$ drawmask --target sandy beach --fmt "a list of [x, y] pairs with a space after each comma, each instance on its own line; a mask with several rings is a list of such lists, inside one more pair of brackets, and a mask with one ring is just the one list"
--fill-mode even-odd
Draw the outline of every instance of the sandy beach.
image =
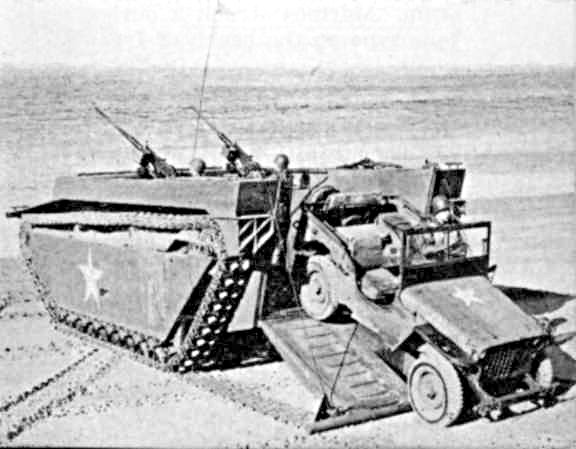
[[[557, 334], [576, 330], [576, 261], [573, 133], [573, 105], [570, 93], [570, 70], [429, 77], [363, 73], [352, 87], [348, 76], [336, 74], [303, 87], [299, 73], [257, 75], [243, 72], [241, 87], [231, 85], [238, 73], [216, 73], [206, 106], [216, 120], [266, 165], [279, 150], [291, 155], [294, 166], [323, 166], [349, 162], [364, 156], [419, 166], [425, 160], [462, 160], [468, 170], [464, 191], [469, 217], [487, 219], [493, 222], [492, 261], [498, 265], [494, 283], [530, 314], [555, 320]], [[0, 226], [0, 445], [218, 447], [462, 447], [567, 448], [576, 445], [574, 387], [566, 390], [555, 405], [546, 409], [518, 403], [512, 416], [501, 421], [473, 420], [443, 430], [423, 424], [413, 412], [312, 436], [304, 429], [314, 416], [320, 400], [304, 389], [284, 361], [184, 376], [158, 372], [112, 352], [54, 330], [19, 259], [16, 221], [1, 218]], [[193, 93], [177, 86], [187, 72], [79, 72], [75, 71], [19, 72], [11, 69], [2, 71], [0, 163], [5, 167], [0, 177], [0, 210], [3, 214], [12, 206], [48, 201], [55, 176], [83, 171], [134, 168], [136, 158], [121, 140], [91, 113], [88, 100], [96, 98], [129, 129], [154, 143], [176, 165], [183, 166], [191, 155], [194, 121], [181, 110], [193, 101]], [[568, 386], [576, 382], [576, 340], [563, 342], [556, 359], [558, 377]], [[198, 154], [216, 164], [219, 144], [207, 130], [201, 130]]]

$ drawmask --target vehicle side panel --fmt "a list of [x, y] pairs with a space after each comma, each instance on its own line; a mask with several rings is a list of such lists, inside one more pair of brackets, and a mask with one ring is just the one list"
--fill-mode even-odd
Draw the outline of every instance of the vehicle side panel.
[[49, 294], [60, 306], [73, 311], [144, 332], [162, 339], [166, 337], [184, 307], [193, 297], [194, 289], [212, 262], [211, 258], [199, 254], [187, 255], [169, 254], [157, 251], [108, 245], [103, 243], [80, 240], [36, 231], [29, 239], [36, 271], [45, 285], [49, 286]]
[[63, 199], [92, 202], [125, 204], [203, 210], [215, 217], [236, 217], [244, 215], [268, 213], [273, 210], [278, 182], [274, 180], [243, 180], [220, 177], [205, 177], [193, 178], [187, 177], [160, 179], [145, 179], [105, 176], [71, 176], [57, 178], [53, 193], [54, 199]]

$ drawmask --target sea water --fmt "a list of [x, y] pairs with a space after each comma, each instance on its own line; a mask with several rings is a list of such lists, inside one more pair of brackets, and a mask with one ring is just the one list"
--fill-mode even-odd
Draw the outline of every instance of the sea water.
[[[352, 162], [364, 157], [419, 167], [424, 161], [462, 161], [468, 169], [463, 195], [470, 200], [498, 201], [497, 206], [512, 198], [561, 197], [570, 208], [574, 179], [572, 69], [564, 68], [464, 71], [431, 74], [424, 71], [365, 70], [333, 71], [320, 68], [315, 72], [273, 69], [212, 69], [208, 75], [202, 108], [217, 126], [263, 164], [268, 166], [279, 151], [288, 154], [294, 166], [324, 167]], [[124, 128], [177, 166], [185, 166], [193, 156], [205, 158], [210, 165], [222, 165], [221, 144], [213, 132], [197, 121], [195, 113], [186, 106], [199, 104], [200, 69], [184, 68], [112, 69], [49, 67], [30, 69], [7, 67], [0, 69], [0, 256], [17, 254], [16, 223], [11, 223], [2, 216], [12, 206], [48, 201], [55, 176], [80, 172], [137, 168], [138, 153], [92, 109], [94, 101]]]

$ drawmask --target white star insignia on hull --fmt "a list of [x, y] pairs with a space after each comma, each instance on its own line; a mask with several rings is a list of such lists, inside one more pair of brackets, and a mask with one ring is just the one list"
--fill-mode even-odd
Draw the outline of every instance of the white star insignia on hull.
[[84, 265], [78, 265], [78, 267], [82, 273], [84, 277], [85, 281], [85, 292], [83, 300], [86, 301], [93, 299], [99, 308], [100, 306], [100, 291], [98, 283], [103, 274], [102, 270], [98, 269], [93, 265], [91, 249], [89, 249], [87, 263]]

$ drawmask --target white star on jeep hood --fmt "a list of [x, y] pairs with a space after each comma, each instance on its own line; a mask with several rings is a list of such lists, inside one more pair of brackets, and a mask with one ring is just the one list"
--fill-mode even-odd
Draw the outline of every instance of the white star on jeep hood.
[[463, 288], [457, 287], [451, 294], [452, 296], [464, 302], [468, 307], [473, 303], [483, 304], [484, 300], [476, 295], [476, 293], [473, 288]]
[[92, 298], [96, 303], [99, 308], [100, 304], [100, 290], [98, 284], [98, 282], [103, 275], [103, 271], [94, 267], [92, 260], [92, 256], [91, 249], [89, 249], [87, 263], [84, 265], [78, 265], [78, 267], [81, 271], [84, 277], [85, 281], [85, 294], [83, 300], [87, 301]]

